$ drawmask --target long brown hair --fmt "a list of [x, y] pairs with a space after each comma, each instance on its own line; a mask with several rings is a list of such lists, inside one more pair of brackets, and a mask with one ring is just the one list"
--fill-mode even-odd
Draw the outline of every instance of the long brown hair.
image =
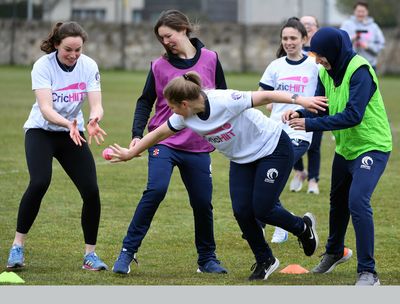
[[200, 94], [202, 89], [201, 84], [201, 78], [199, 74], [195, 71], [191, 71], [186, 73], [171, 80], [165, 88], [163, 92], [165, 98], [170, 102], [176, 104], [180, 104], [184, 100], [194, 100], [198, 98]]
[[81, 37], [84, 43], [87, 39], [88, 36], [84, 29], [76, 22], [67, 22], [63, 23], [59, 21], [52, 29], [47, 38], [47, 39], [43, 40], [40, 46], [41, 50], [48, 54], [53, 52], [56, 50], [55, 46], [59, 45], [64, 38], [69, 37]]
[[[280, 38], [282, 38], [282, 33], [285, 28], [293, 28], [299, 31], [302, 37], [302, 38], [307, 37], [307, 32], [304, 25], [300, 22], [299, 18], [295, 17], [292, 17], [287, 20], [287, 21], [282, 27], [280, 33]], [[276, 57], [279, 58], [287, 55], [287, 54], [283, 47], [282, 42], [281, 42], [279, 47], [276, 53]]]
[[166, 10], [161, 13], [154, 27], [154, 32], [157, 38], [166, 50], [168, 55], [169, 51], [166, 46], [162, 43], [162, 39], [159, 35], [158, 30], [161, 26], [166, 26], [178, 31], [186, 30], [186, 36], [189, 38], [194, 29], [189, 19], [186, 15], [181, 12], [177, 10]]

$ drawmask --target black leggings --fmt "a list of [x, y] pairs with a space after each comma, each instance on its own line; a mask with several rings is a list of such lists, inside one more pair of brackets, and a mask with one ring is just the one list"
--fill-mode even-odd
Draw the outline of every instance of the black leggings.
[[28, 233], [39, 211], [41, 202], [51, 182], [53, 157], [57, 159], [65, 171], [78, 189], [83, 200], [83, 204], [81, 218], [81, 223], [84, 235], [85, 244], [96, 245], [97, 237], [101, 209], [99, 191], [97, 183], [96, 170], [93, 157], [87, 143], [82, 143], [82, 146], [76, 146], [70, 137], [68, 132], [56, 132], [46, 131], [42, 129], [31, 129], [26, 132], [25, 139], [25, 147], [27, 163], [30, 176], [30, 181], [28, 187], [23, 196], [20, 204], [17, 223], [17, 232], [25, 234]]

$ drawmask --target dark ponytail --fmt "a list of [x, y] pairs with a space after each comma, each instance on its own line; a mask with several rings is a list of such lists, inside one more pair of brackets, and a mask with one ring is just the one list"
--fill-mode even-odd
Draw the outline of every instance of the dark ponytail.
[[[285, 28], [293, 28], [298, 30], [301, 34], [302, 38], [307, 37], [307, 33], [306, 29], [302, 23], [300, 22], [299, 18], [295, 17], [292, 17], [287, 20], [287, 21], [282, 27], [280, 33], [280, 38], [282, 38], [282, 33]], [[281, 42], [279, 47], [276, 53], [276, 57], [279, 58], [287, 55], [287, 54], [283, 47], [282, 42]]]
[[43, 40], [40, 46], [41, 50], [48, 54], [53, 52], [56, 50], [56, 46], [60, 44], [63, 39], [67, 37], [81, 37], [84, 43], [87, 39], [87, 34], [84, 30], [78, 23], [74, 22], [67, 22], [63, 23], [59, 21], [52, 29], [48, 36], [46, 40]]

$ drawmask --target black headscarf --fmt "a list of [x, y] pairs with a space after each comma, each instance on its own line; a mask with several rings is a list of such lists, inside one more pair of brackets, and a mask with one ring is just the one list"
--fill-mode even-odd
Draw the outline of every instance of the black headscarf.
[[326, 58], [331, 66], [331, 70], [327, 71], [330, 76], [334, 80], [335, 86], [339, 86], [342, 81], [348, 65], [350, 61], [356, 54], [353, 49], [351, 41], [348, 34], [345, 31], [331, 27], [323, 27], [318, 30], [311, 39], [310, 50], [320, 56]]

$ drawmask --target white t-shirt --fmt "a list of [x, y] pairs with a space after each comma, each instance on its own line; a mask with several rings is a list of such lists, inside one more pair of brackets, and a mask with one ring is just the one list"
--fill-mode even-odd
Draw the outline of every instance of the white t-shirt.
[[[32, 90], [48, 88], [52, 90], [53, 109], [65, 118], [71, 121], [76, 118], [79, 130], [84, 132], [84, 121], [81, 109], [88, 92], [95, 91], [101, 91], [99, 70], [95, 61], [82, 53], [77, 61], [75, 68], [71, 72], [67, 72], [61, 69], [56, 59], [56, 52], [54, 52], [43, 56], [35, 62], [31, 73], [32, 83]], [[23, 126], [25, 130], [32, 128], [39, 128], [51, 131], [68, 131], [68, 129], [51, 123], [44, 119], [39, 107], [37, 100], [33, 106], [28, 119]]]
[[187, 118], [176, 114], [173, 114], [168, 121], [169, 126], [175, 131], [184, 129], [186, 126], [202, 136], [220, 152], [232, 161], [240, 164], [249, 163], [273, 153], [278, 143], [282, 129], [280, 125], [266, 116], [259, 110], [252, 108], [251, 92], [243, 92], [231, 90], [210, 90], [205, 92], [208, 98], [209, 110], [209, 115], [207, 119], [201, 119], [197, 114]]
[[[314, 57], [309, 57], [299, 64], [291, 64], [286, 61], [286, 57], [282, 57], [273, 61], [266, 69], [261, 78], [260, 83], [273, 87], [277, 91], [284, 91], [303, 96], [314, 96], [318, 81], [318, 73], [319, 69]], [[312, 132], [307, 132], [300, 130], [295, 130], [287, 125], [282, 123], [281, 117], [284, 112], [290, 109], [295, 110], [303, 108], [298, 105], [277, 103], [273, 103], [272, 111], [270, 117], [274, 120], [280, 122], [283, 126], [283, 128], [290, 138], [304, 140], [311, 143], [312, 137]]]

